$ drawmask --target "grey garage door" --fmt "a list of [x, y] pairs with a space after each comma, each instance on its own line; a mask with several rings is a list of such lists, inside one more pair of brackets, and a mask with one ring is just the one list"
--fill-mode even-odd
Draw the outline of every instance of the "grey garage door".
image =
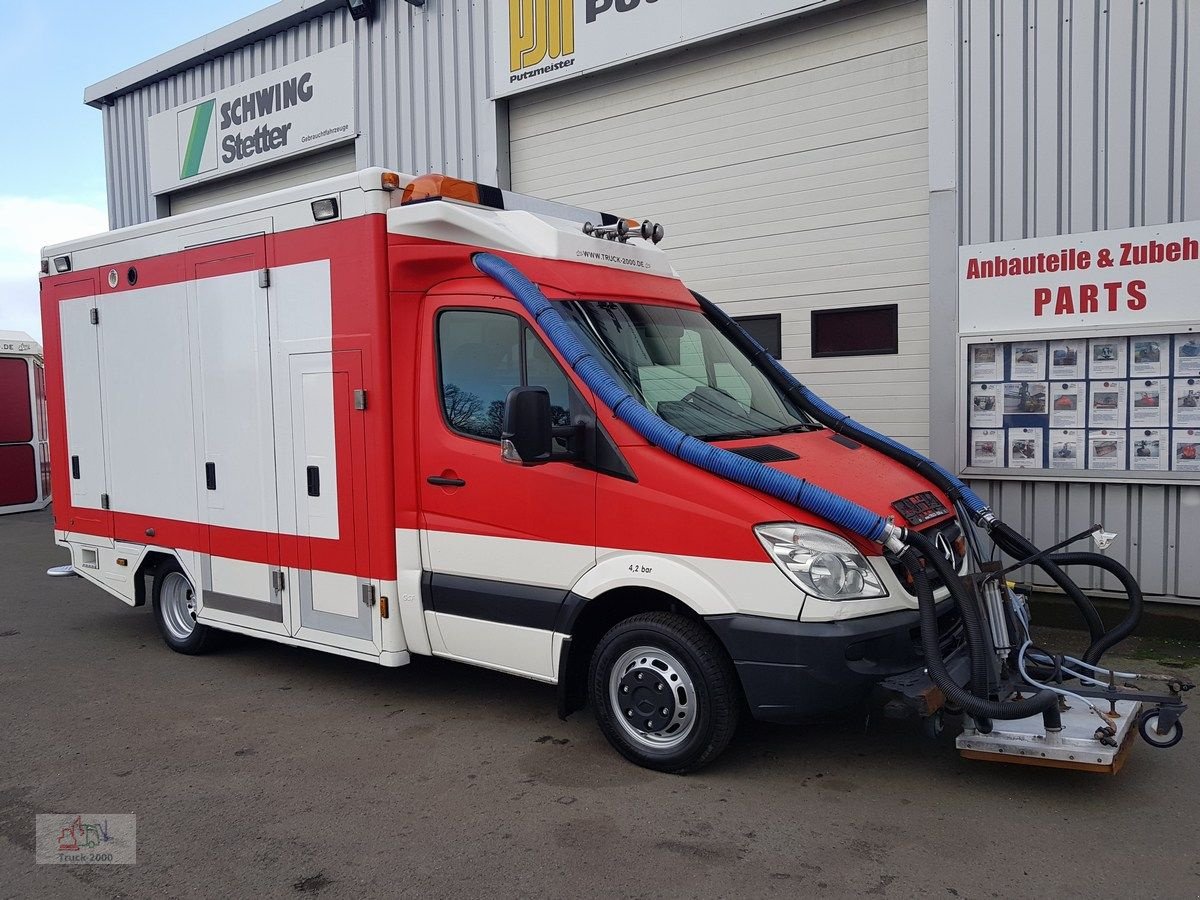
[[[512, 186], [517, 191], [665, 223], [667, 248], [686, 280], [734, 315], [781, 314], [784, 363], [830, 401], [921, 450], [928, 447], [928, 226], [926, 25], [924, 1], [890, 0], [858, 3], [516, 97], [509, 103]], [[898, 355], [811, 358], [810, 311], [894, 304], [898, 305]]]

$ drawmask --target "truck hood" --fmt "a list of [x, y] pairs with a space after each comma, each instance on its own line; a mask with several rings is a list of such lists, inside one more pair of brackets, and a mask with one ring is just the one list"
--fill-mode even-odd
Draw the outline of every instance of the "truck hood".
[[[908, 525], [892, 506], [895, 501], [923, 492], [932, 492], [949, 511], [954, 507], [944, 493], [917, 473], [877, 451], [827, 429], [817, 431], [724, 441], [718, 445], [729, 451], [744, 451], [748, 448], [774, 447], [794, 455], [798, 458], [766, 462], [771, 467], [786, 472], [839, 495], [885, 517], [894, 516], [900, 525]], [[922, 528], [950, 518], [952, 513], [921, 524]]]

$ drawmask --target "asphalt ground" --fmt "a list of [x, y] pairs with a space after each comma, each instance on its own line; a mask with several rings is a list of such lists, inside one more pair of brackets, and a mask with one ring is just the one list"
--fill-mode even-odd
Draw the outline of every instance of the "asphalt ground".
[[[748, 723], [719, 761], [691, 777], [668, 776], [635, 768], [610, 750], [587, 712], [559, 721], [552, 687], [448, 662], [423, 659], [396, 670], [240, 637], [208, 657], [181, 657], [162, 644], [148, 609], [131, 609], [80, 579], [46, 579], [44, 570], [66, 558], [53, 544], [48, 512], [0, 517], [0, 897], [680, 896], [749, 897], [1194, 897], [1200, 895], [1200, 745], [1191, 739], [1163, 752], [1139, 743], [1122, 774], [1112, 777], [966, 761], [950, 745], [924, 738], [915, 723], [861, 718], [799, 728]], [[137, 815], [137, 864], [104, 866], [34, 864], [34, 815], [79, 811]]]

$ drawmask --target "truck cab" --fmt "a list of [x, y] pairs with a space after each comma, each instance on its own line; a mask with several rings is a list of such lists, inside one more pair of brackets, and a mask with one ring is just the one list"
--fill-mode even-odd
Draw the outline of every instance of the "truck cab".
[[[617, 407], [631, 403], [675, 434], [798, 479], [922, 532], [961, 571], [967, 549], [949, 497], [910, 468], [816, 422], [780, 385], [777, 375], [681, 281], [660, 245], [662, 226], [554, 204], [454, 179], [369, 171], [46, 250], [43, 299], [55, 488], [57, 541], [71, 551], [73, 571], [134, 606], [150, 601], [167, 645], [186, 654], [210, 649], [220, 631], [236, 631], [392, 666], [432, 654], [555, 684], [562, 716], [589, 704], [612, 746], [637, 764], [680, 773], [703, 765], [724, 750], [744, 712], [768, 721], [799, 721], [858, 704], [881, 680], [922, 667], [913, 579], [875, 543], [825, 518], [692, 462], [640, 432]], [[481, 256], [517, 270], [555, 313], [545, 317], [480, 266]], [[150, 332], [177, 335], [185, 350], [174, 357], [138, 345]], [[953, 603], [940, 602], [941, 629], [951, 654], [960, 635]], [[589, 386], [588, 371], [604, 373], [605, 396]], [[143, 414], [175, 400], [187, 407]]]

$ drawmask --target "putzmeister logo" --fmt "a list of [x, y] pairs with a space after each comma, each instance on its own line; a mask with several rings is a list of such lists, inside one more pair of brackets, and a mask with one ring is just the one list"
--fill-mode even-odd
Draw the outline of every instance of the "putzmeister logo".
[[[509, 0], [510, 38], [510, 83], [572, 65], [574, 61], [575, 43], [574, 0]], [[557, 62], [542, 65], [547, 58]]]

